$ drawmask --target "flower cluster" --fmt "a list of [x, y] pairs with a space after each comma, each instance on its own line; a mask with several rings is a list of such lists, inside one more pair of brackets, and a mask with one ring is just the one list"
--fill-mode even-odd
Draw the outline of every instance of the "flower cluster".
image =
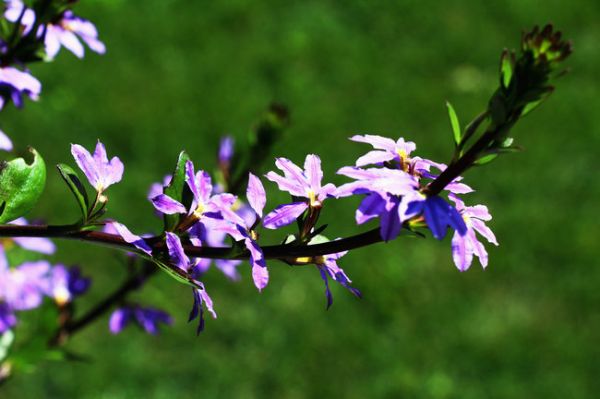
[[[98, 33], [94, 25], [89, 21], [77, 16], [68, 8], [57, 15], [36, 15], [33, 9], [28, 8], [21, 0], [5, 0], [4, 18], [14, 24], [14, 29], [21, 32], [23, 39], [33, 37], [43, 48], [47, 61], [52, 61], [63, 46], [81, 59], [85, 55], [81, 40], [93, 51], [99, 54], [104, 54], [106, 50], [104, 45], [98, 38]], [[41, 91], [41, 83], [29, 73], [24, 64], [30, 58], [27, 54], [27, 60], [16, 58], [3, 59], [2, 66], [0, 66], [0, 110], [11, 100], [16, 107], [23, 107], [23, 97], [26, 96], [33, 100], [37, 100]], [[0, 38], [0, 58], [13, 57], [9, 44]], [[0, 134], [0, 148], [7, 148], [2, 143], [4, 134]], [[52, 21], [47, 23], [40, 22], [48, 19]]]
[[[490, 101], [490, 108], [462, 132], [453, 109], [449, 106], [455, 143], [455, 153], [450, 166], [414, 155], [416, 144], [403, 138], [393, 139], [376, 135], [355, 135], [349, 139], [374, 148], [358, 158], [352, 166], [341, 167], [336, 173], [353, 180], [338, 186], [324, 181], [321, 157], [315, 154], [306, 155], [302, 167], [284, 157], [274, 159], [277, 171], [268, 171], [263, 177], [291, 196], [291, 200], [265, 211], [267, 194], [257, 170], [262, 159], [259, 155], [237, 157], [234, 150], [234, 139], [228, 136], [222, 139], [217, 158], [218, 174], [214, 178], [205, 170], [198, 170], [184, 151], [179, 157], [176, 169], [160, 183], [153, 184], [148, 196], [156, 215], [163, 218], [163, 228], [156, 234], [136, 234], [121, 222], [105, 218], [108, 188], [122, 180], [125, 166], [117, 156], [109, 159], [105, 146], [98, 140], [93, 153], [77, 143], [70, 146], [75, 162], [95, 192], [95, 200], [89, 201], [88, 192], [76, 172], [67, 165], [56, 165], [79, 204], [83, 215], [78, 222], [53, 231], [54, 236], [83, 239], [116, 245], [127, 251], [130, 259], [152, 263], [191, 288], [193, 301], [188, 321], [198, 320], [197, 332], [204, 330], [204, 312], [217, 316], [203, 280], [212, 263], [231, 280], [239, 280], [242, 275], [239, 270], [245, 259], [249, 263], [253, 282], [258, 291], [265, 290], [270, 280], [267, 259], [275, 259], [293, 266], [313, 265], [324, 281], [327, 309], [333, 304], [332, 280], [357, 297], [362, 296], [338, 262], [350, 250], [370, 243], [393, 240], [403, 233], [423, 235], [427, 229], [435, 239], [442, 240], [451, 232], [452, 259], [459, 271], [467, 271], [476, 256], [484, 269], [488, 263], [488, 255], [480, 237], [497, 246], [496, 236], [486, 224], [492, 217], [485, 205], [468, 206], [461, 197], [474, 191], [459, 175], [478, 162], [512, 148], [505, 127], [514, 125], [515, 118], [530, 111], [531, 97], [519, 92], [524, 88], [510, 81], [513, 73], [530, 83], [535, 96], [540, 97], [549, 87], [537, 87], [539, 81], [522, 78], [536, 74], [545, 82], [551, 66], [569, 56], [570, 48], [550, 26], [523, 36], [522, 48], [525, 57], [536, 60], [537, 66], [516, 62], [512, 53], [510, 59], [502, 58], [503, 90], [497, 91], [493, 98], [518, 96], [519, 102]], [[54, 244], [46, 238], [17, 238], [0, 240], [0, 334], [12, 328], [17, 324], [17, 313], [39, 307], [48, 296], [61, 309], [67, 309], [74, 299], [88, 290], [91, 280], [82, 276], [79, 268], [35, 260], [11, 267], [5, 252], [16, 246], [46, 254], [54, 253]], [[6, 0], [4, 17], [13, 24], [16, 37], [42, 45], [46, 60], [52, 60], [63, 46], [80, 58], [84, 55], [83, 41], [92, 51], [103, 54], [105, 49], [93, 24], [74, 15], [66, 6], [56, 15], [37, 15], [19, 0]], [[9, 100], [20, 108], [24, 95], [36, 100], [41, 90], [41, 83], [28, 73], [22, 62], [14, 53], [15, 42], [0, 40], [0, 111]], [[331, 240], [322, 235], [327, 226], [318, 222], [327, 202], [352, 196], [362, 198], [354, 217], [358, 226], [378, 219], [377, 229], [351, 237]], [[162, 310], [131, 302], [121, 295], [109, 305], [117, 305], [109, 320], [109, 330], [114, 334], [121, 332], [127, 325], [136, 324], [149, 334], [158, 334], [160, 324], [172, 324], [172, 318]], [[260, 229], [288, 229], [295, 224], [297, 231], [287, 233], [279, 245], [265, 245]], [[465, 145], [469, 139], [475, 140], [477, 128], [489, 116], [490, 127], [469, 150]], [[265, 123], [258, 137], [267, 141], [282, 126]], [[0, 130], [0, 150], [12, 150], [12, 141]], [[134, 280], [123, 292], [141, 287], [146, 276], [138, 281]], [[25, 219], [16, 219], [14, 225], [27, 226]], [[239, 164], [240, 159], [248, 159], [247, 165]], [[245, 194], [241, 189], [247, 180]]]

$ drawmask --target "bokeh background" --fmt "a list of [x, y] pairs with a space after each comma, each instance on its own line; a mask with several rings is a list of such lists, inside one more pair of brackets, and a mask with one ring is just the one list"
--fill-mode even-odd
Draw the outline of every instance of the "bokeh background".
[[[352, 398], [594, 398], [599, 391], [600, 349], [600, 270], [598, 263], [598, 161], [600, 142], [598, 111], [600, 3], [596, 1], [386, 2], [362, 1], [294, 1], [244, 2], [87, 0], [75, 12], [95, 22], [109, 51], [102, 57], [89, 53], [82, 62], [64, 50], [53, 64], [33, 66], [32, 71], [44, 84], [41, 101], [2, 113], [2, 128], [21, 146], [33, 144], [51, 165], [70, 160], [69, 144], [75, 142], [91, 148], [98, 137], [127, 164], [123, 183], [110, 188], [110, 215], [140, 232], [160, 227], [145, 196], [148, 186], [169, 172], [181, 148], [189, 151], [198, 166], [212, 171], [219, 135], [230, 133], [243, 145], [249, 128], [273, 99], [289, 105], [293, 123], [272, 154], [301, 162], [307, 152], [321, 155], [328, 182], [344, 182], [334, 171], [351, 163], [368, 148], [346, 140], [353, 133], [373, 133], [415, 140], [420, 155], [446, 162], [453, 146], [444, 101], [452, 101], [463, 123], [479, 113], [496, 85], [498, 56], [503, 47], [517, 48], [521, 30], [551, 21], [575, 42], [570, 74], [557, 82], [557, 90], [548, 103], [522, 121], [513, 132], [525, 153], [503, 157], [487, 167], [469, 171], [466, 181], [477, 189], [467, 201], [487, 204], [495, 217], [491, 225], [502, 245], [489, 249], [490, 265], [484, 272], [477, 263], [466, 273], [458, 273], [451, 260], [449, 241], [405, 239], [358, 250], [343, 258], [342, 265], [365, 297], [360, 302], [336, 285], [334, 306], [326, 312], [322, 281], [314, 267], [292, 269], [281, 263], [270, 263], [271, 282], [261, 295], [256, 292], [246, 266], [241, 283], [230, 283], [215, 269], [205, 279], [220, 318], [207, 320], [207, 329], [198, 339], [186, 319], [192, 297], [188, 289], [160, 274], [133, 298], [170, 311], [177, 323], [154, 338], [132, 327], [116, 337], [108, 334], [106, 317], [73, 338], [67, 347], [74, 352], [91, 356], [89, 362], [46, 362], [29, 373], [18, 373], [3, 389], [2, 398], [190, 398], [194, 397], [293, 398], [337, 397]], [[125, 275], [122, 257], [110, 250], [61, 241], [56, 259], [79, 264], [95, 278], [92, 291], [81, 301], [80, 310], [88, 308]], [[77, 217], [77, 208], [59, 177], [51, 168], [46, 191], [33, 216], [48, 218], [51, 223], [66, 223]], [[322, 219], [330, 222], [329, 236], [344, 236], [361, 230], [353, 224], [355, 200], [328, 203]], [[286, 197], [273, 191], [270, 207]]]

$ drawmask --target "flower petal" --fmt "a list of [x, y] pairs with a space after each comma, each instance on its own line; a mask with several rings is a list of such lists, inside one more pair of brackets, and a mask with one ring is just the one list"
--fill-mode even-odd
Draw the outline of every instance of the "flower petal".
[[98, 189], [100, 186], [100, 172], [97, 167], [96, 163], [94, 159], [91, 155], [85, 148], [80, 145], [76, 144], [71, 144], [71, 152], [78, 166], [84, 173], [89, 182], [94, 188]]
[[169, 254], [171, 258], [180, 269], [187, 271], [190, 264], [190, 261], [188, 257], [185, 253], [183, 248], [181, 244], [180, 238], [175, 234], [170, 232], [166, 232], [166, 242]]
[[374, 164], [378, 164], [392, 160], [396, 157], [394, 153], [387, 151], [383, 151], [375, 150], [369, 152], [362, 156], [357, 159], [355, 165], [358, 166], [364, 166]]
[[249, 204], [259, 217], [262, 217], [265, 204], [266, 204], [266, 195], [264, 187], [262, 183], [258, 177], [251, 173], [249, 173], [248, 184], [246, 196]]
[[323, 176], [323, 172], [321, 166], [321, 161], [318, 156], [313, 154], [308, 154], [305, 159], [304, 167], [308, 184], [313, 192], [318, 193], [321, 188], [321, 183]]
[[156, 209], [161, 212], [165, 214], [186, 213], [187, 211], [183, 205], [177, 201], [168, 196], [169, 195], [161, 194], [151, 199], [151, 201]]
[[125, 241], [133, 245], [137, 248], [149, 255], [152, 256], [152, 251], [148, 244], [144, 241], [142, 237], [134, 234], [124, 225], [120, 223], [116, 222], [111, 222], [109, 223]]
[[274, 229], [293, 223], [309, 206], [304, 202], [297, 202], [295, 203], [280, 205], [267, 215], [263, 218], [263, 225], [265, 228]]

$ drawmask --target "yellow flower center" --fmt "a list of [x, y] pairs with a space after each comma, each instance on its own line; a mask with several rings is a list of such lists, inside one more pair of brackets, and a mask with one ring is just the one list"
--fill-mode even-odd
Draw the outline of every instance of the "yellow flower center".
[[308, 194], [309, 202], [311, 207], [315, 208], [316, 207], [321, 207], [322, 205], [320, 201], [318, 200], [316, 195], [313, 190], [309, 190], [307, 194]]

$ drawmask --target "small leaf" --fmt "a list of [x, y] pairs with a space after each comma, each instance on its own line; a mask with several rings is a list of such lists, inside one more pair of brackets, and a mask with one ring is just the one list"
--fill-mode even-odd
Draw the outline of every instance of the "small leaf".
[[501, 59], [500, 69], [501, 81], [503, 87], [508, 88], [512, 79], [513, 74], [514, 62], [514, 54], [505, 49], [502, 54]]
[[330, 240], [326, 237], [326, 236], [318, 234], [311, 238], [311, 239], [308, 244], [309, 245], [313, 245], [325, 243], [332, 241]]
[[[185, 172], [185, 164], [190, 158], [186, 152], [182, 151], [179, 155], [178, 160], [169, 185], [164, 188], [164, 193], [172, 198], [185, 205], [187, 205], [184, 200], [185, 194], [187, 187], [185, 180], [186, 179]], [[165, 231], [173, 231], [179, 223], [181, 215], [177, 214], [164, 216], [164, 223]]]
[[85, 221], [87, 221], [89, 216], [89, 199], [86, 190], [79, 177], [75, 170], [65, 164], [58, 164], [56, 166], [61, 176], [66, 183], [71, 192], [73, 193], [82, 213], [83, 219]]
[[483, 156], [476, 161], [475, 160], [475, 165], [483, 165], [488, 163], [494, 160], [498, 155], [497, 153], [492, 153]]
[[550, 86], [541, 96], [538, 100], [532, 101], [528, 103], [524, 106], [523, 110], [521, 113], [521, 117], [525, 116], [526, 115], [535, 109], [545, 101], [547, 100], [549, 96], [553, 93], [554, 89]]
[[6, 223], [23, 216], [31, 210], [37, 202], [44, 188], [46, 179], [46, 168], [43, 159], [35, 149], [29, 148], [28, 150], [33, 157], [31, 163], [27, 163], [24, 158], [17, 158], [7, 162], [5, 161], [0, 164], [0, 204], [4, 204], [0, 214], [0, 223]]
[[448, 113], [454, 138], [456, 145], [459, 145], [461, 141], [461, 131], [459, 121], [456, 113], [453, 107], [450, 103], [451, 102], [446, 102], [446, 105], [448, 109]]
[[179, 282], [192, 287], [197, 288], [198, 284], [194, 283], [193, 279], [189, 276], [182, 270], [175, 266], [169, 265], [160, 260], [146, 256], [141, 255], [145, 258], [150, 260], [158, 266], [172, 278]]

